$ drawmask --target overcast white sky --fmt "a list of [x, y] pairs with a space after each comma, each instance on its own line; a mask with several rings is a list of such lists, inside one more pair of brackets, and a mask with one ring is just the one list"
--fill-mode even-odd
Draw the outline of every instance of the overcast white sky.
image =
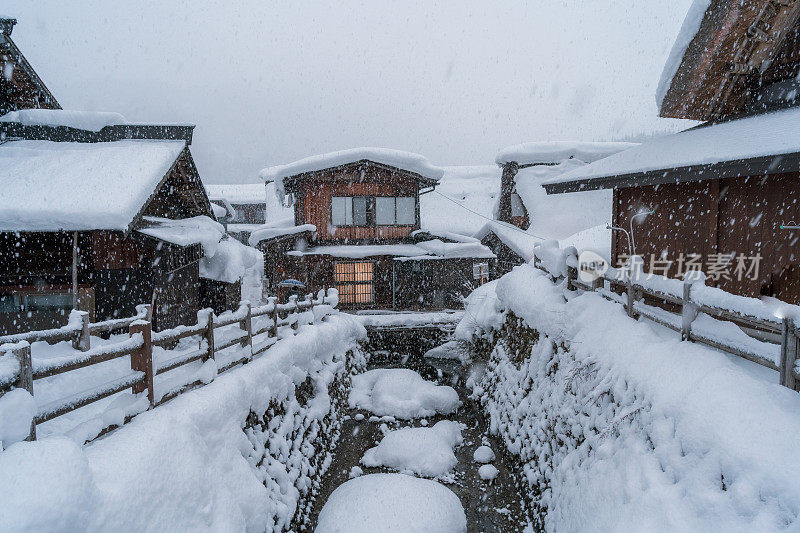
[[318, 153], [358, 146], [381, 146], [420, 152], [437, 164], [491, 164], [497, 151], [506, 145], [535, 140], [613, 140], [633, 135], [676, 130], [687, 125], [657, 118], [654, 93], [662, 68], [691, 0], [563, 0], [394, 2], [374, 1], [288, 2], [200, 0], [190, 2], [162, 0], [126, 1], [6, 0], [2, 13], [19, 19], [13, 37], [64, 108], [119, 111], [132, 121], [191, 122], [197, 125], [192, 151], [205, 182], [256, 182], [258, 169]]

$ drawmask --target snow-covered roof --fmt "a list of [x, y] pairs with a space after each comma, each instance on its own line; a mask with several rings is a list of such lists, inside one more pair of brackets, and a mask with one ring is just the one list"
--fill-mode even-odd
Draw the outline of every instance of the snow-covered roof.
[[507, 223], [499, 221], [492, 221], [487, 223], [475, 234], [475, 238], [482, 239], [491, 233], [493, 233], [507, 246], [526, 261], [530, 261], [533, 257], [534, 247], [543, 240], [517, 227]]
[[495, 165], [483, 166], [451, 166], [443, 167], [444, 173], [435, 190], [419, 197], [421, 229], [436, 234], [445, 234], [449, 232], [472, 235], [484, 225], [487, 219], [493, 218], [500, 191], [501, 169]]
[[0, 122], [14, 122], [29, 126], [39, 125], [48, 126], [64, 126], [84, 130], [97, 132], [106, 126], [130, 124], [121, 114], [114, 112], [96, 112], [52, 109], [24, 109], [22, 110], [12, 111], [0, 117]]
[[663, 70], [656, 91], [656, 102], [660, 110], [665, 97], [679, 68], [685, 54], [691, 42], [699, 30], [707, 9], [711, 5], [711, 0], [693, 0], [685, 18], [680, 31], [674, 43]]
[[201, 243], [206, 254], [213, 255], [217, 245], [225, 234], [224, 227], [219, 223], [206, 216], [197, 216], [192, 218], [174, 220], [156, 217], [144, 217], [147, 226], [136, 231], [160, 240], [181, 246], [188, 246]]
[[[800, 152], [800, 108], [793, 108], [686, 130], [679, 133], [658, 138], [591, 164], [573, 170], [545, 182], [548, 192], [566, 192], [570, 190], [587, 190], [614, 186], [615, 182], [601, 179], [642, 173], [756, 158], [775, 156]], [[775, 158], [774, 165], [780, 164], [780, 158]], [[695, 179], [702, 178], [702, 174], [696, 173]]]
[[589, 163], [637, 145], [635, 143], [619, 142], [585, 142], [563, 141], [548, 141], [546, 142], [531, 142], [510, 146], [500, 151], [497, 155], [495, 161], [500, 166], [511, 162], [515, 162], [521, 165], [558, 163], [572, 158], [577, 159], [585, 163]]
[[264, 204], [266, 199], [265, 183], [232, 184], [206, 184], [205, 186], [209, 197], [220, 198], [224, 198], [233, 204]]
[[261, 225], [251, 230], [251, 233], [248, 241], [251, 246], [255, 246], [261, 241], [283, 236], [292, 235], [305, 232], [315, 232], [317, 229], [315, 225], [311, 224], [294, 225], [294, 218], [289, 218], [277, 222]]
[[310, 255], [325, 255], [337, 257], [358, 259], [379, 256], [390, 256], [415, 259], [437, 258], [441, 259], [450, 258], [495, 258], [494, 254], [489, 249], [478, 242], [466, 242], [447, 243], [437, 239], [411, 244], [359, 245], [339, 245], [317, 246], [304, 251], [293, 251], [288, 254], [297, 256]]
[[0, 231], [43, 231], [104, 229], [125, 230], [186, 146], [185, 141], [151, 140], [128, 140], [100, 143], [83, 143], [21, 140], [0, 144], [0, 175], [2, 179], [2, 192], [0, 196]]
[[289, 177], [304, 173], [316, 171], [365, 160], [383, 164], [418, 174], [425, 178], [437, 180], [443, 176], [443, 168], [432, 165], [423, 155], [397, 150], [382, 148], [362, 147], [311, 156], [288, 164], [265, 168], [261, 170], [260, 177], [265, 180], [280, 181]]

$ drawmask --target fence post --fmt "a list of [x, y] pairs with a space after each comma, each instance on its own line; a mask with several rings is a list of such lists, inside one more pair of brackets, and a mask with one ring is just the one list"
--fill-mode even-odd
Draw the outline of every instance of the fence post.
[[131, 337], [138, 333], [142, 334], [143, 340], [142, 346], [133, 352], [130, 357], [131, 370], [136, 371], [141, 371], [145, 373], [145, 378], [144, 383], [137, 383], [132, 386], [132, 393], [137, 394], [147, 390], [148, 399], [151, 407], [155, 405], [154, 391], [154, 373], [152, 353], [151, 332], [151, 323], [144, 320], [136, 320], [129, 325], [129, 333]]
[[578, 274], [577, 268], [567, 266], [566, 283], [566, 289], [569, 291], [576, 290], [573, 283], [577, 278], [577, 272]]
[[73, 339], [72, 344], [73, 349], [76, 349], [82, 351], [88, 351], [90, 347], [89, 313], [85, 311], [76, 311], [74, 310], [70, 313], [79, 313], [81, 324], [81, 328]]
[[295, 331], [299, 329], [299, 317], [297, 316], [299, 312], [299, 308], [296, 295], [292, 295], [290, 299], [289, 303], [293, 304], [295, 310], [291, 313], [294, 315], [295, 321], [289, 326]]
[[241, 341], [241, 346], [244, 347], [249, 344], [251, 348], [251, 357], [252, 355], [252, 304], [248, 301], [243, 303], [247, 306], [247, 312], [244, 320], [239, 323], [239, 328], [247, 332], [247, 337]]
[[796, 380], [794, 376], [794, 369], [798, 353], [798, 340], [794, 323], [794, 320], [788, 317], [784, 317], [782, 321], [782, 336], [781, 349], [780, 372], [780, 384], [796, 391]]
[[213, 310], [209, 310], [206, 329], [204, 336], [207, 342], [208, 346], [207, 353], [202, 359], [204, 362], [215, 357], [215, 347], [214, 324], [214, 314]]
[[[32, 366], [31, 349], [30, 344], [25, 341], [24, 345], [12, 351], [18, 360], [19, 364], [19, 375], [15, 387], [25, 389], [32, 396], [34, 395]], [[32, 420], [29, 436], [24, 440], [31, 441], [36, 440], [36, 427], [35, 420]]]
[[681, 339], [684, 341], [692, 341], [691, 332], [692, 323], [696, 318], [698, 314], [698, 307], [691, 301], [691, 288], [693, 284], [704, 283], [705, 277], [703, 273], [699, 271], [688, 271], [684, 274], [681, 315]]
[[270, 314], [273, 321], [272, 330], [272, 334], [271, 336], [277, 339], [278, 335], [278, 323], [279, 319], [277, 298], [273, 297], [270, 298], [273, 308]]

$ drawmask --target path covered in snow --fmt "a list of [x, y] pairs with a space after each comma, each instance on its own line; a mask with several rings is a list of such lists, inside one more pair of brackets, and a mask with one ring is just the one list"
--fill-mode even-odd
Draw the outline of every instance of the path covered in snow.
[[[518, 485], [519, 480], [500, 440], [490, 436], [479, 409], [469, 398], [460, 376], [443, 373], [437, 383], [426, 381], [417, 373], [405, 368], [379, 368], [355, 377], [350, 400], [351, 409], [343, 423], [341, 437], [312, 511], [312, 520], [318, 533], [337, 531], [433, 531], [438, 532], [525, 531], [528, 521]], [[428, 365], [426, 376], [438, 374]], [[381, 381], [403, 386], [383, 387]], [[376, 414], [375, 396], [381, 398]], [[413, 368], [424, 363], [417, 361]]]

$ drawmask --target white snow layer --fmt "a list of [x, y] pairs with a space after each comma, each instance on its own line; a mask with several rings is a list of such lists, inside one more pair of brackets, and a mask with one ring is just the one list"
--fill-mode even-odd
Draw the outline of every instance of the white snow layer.
[[292, 235], [309, 231], [315, 233], [317, 229], [315, 225], [309, 224], [294, 225], [294, 218], [292, 217], [258, 226], [252, 230], [248, 241], [251, 246], [256, 246], [259, 242], [281, 236]]
[[230, 283], [234, 283], [243, 279], [249, 270], [259, 267], [263, 269], [263, 255], [259, 250], [245, 245], [231, 237], [227, 237], [218, 243], [215, 253], [211, 256], [207, 255], [201, 258], [199, 265], [199, 275], [203, 278]]
[[403, 419], [408, 419], [432, 416], [436, 414], [449, 414], [457, 410], [460, 404], [457, 392], [452, 387], [439, 385], [423, 379], [417, 372], [407, 369], [375, 369], [353, 377], [353, 385], [349, 398], [350, 407], [363, 409], [379, 416], [393, 416]]
[[482, 445], [475, 450], [473, 454], [473, 461], [484, 464], [492, 462], [495, 458], [495, 455], [492, 449], [488, 446]]
[[750, 373], [723, 353], [701, 345], [680, 341], [680, 336], [648, 322], [629, 319], [621, 306], [590, 292], [566, 300], [564, 290], [532, 265], [521, 265], [498, 281], [492, 294], [471, 295], [465, 319], [456, 331], [459, 338], [491, 338], [500, 329], [506, 311], [512, 311], [540, 335], [518, 353], [502, 341], [495, 346], [482, 379], [472, 379], [473, 391], [490, 414], [490, 431], [502, 435], [510, 452], [523, 458], [525, 476], [548, 530], [646, 530], [721, 531], [794, 530], [800, 526], [800, 463], [796, 460], [800, 429], [800, 398], [797, 393]]
[[525, 143], [506, 147], [497, 154], [495, 161], [498, 165], [503, 165], [513, 161], [521, 165], [536, 164], [559, 163], [569, 159], [576, 159], [585, 163], [590, 163], [637, 145], [635, 143], [619, 142], [592, 142], [570, 141], [543, 141]]
[[266, 191], [264, 183], [248, 183], [244, 184], [204, 184], [209, 197], [218, 198], [224, 198], [233, 204], [263, 204], [266, 200]]
[[259, 172], [262, 180], [275, 182], [276, 193], [282, 204], [285, 193], [283, 182], [285, 178], [308, 172], [312, 172], [359, 161], [366, 160], [387, 165], [418, 174], [423, 177], [437, 180], [443, 176], [443, 168], [432, 165], [424, 156], [418, 154], [385, 148], [362, 147], [311, 156], [291, 163], [265, 168]]
[[408, 427], [392, 431], [386, 434], [378, 445], [366, 451], [360, 462], [365, 466], [370, 467], [384, 466], [406, 473], [411, 473], [426, 477], [438, 477], [449, 473], [457, 463], [454, 448], [462, 443], [462, 423], [443, 420], [430, 427]]
[[335, 257], [360, 258], [379, 256], [394, 256], [401, 259], [472, 258], [494, 258], [495, 256], [490, 249], [479, 242], [459, 242], [453, 243], [445, 242], [439, 239], [434, 239], [427, 241], [423, 241], [413, 244], [339, 245], [319, 246], [303, 251], [297, 251], [289, 252], [290, 255], [327, 255]]
[[[7, 531], [106, 531], [122, 528], [133, 531], [281, 531], [288, 527], [300, 499], [300, 490], [308, 491], [317, 469], [327, 469], [327, 461], [313, 457], [313, 446], [291, 442], [295, 432], [314, 437], [332, 404], [326, 388], [334, 377], [345, 372], [345, 353], [351, 350], [364, 361], [357, 340], [365, 337], [363, 326], [345, 314], [338, 314], [312, 327], [302, 327], [298, 335], [283, 339], [249, 364], [219, 375], [212, 383], [181, 395], [160, 407], [143, 413], [118, 430], [84, 447], [65, 437], [44, 438], [35, 442], [19, 442], [0, 453], [0, 472], [4, 473], [0, 489], [0, 529]], [[273, 401], [285, 406], [287, 416], [273, 416], [264, 431], [242, 429], [251, 412], [265, 414]], [[293, 392], [309, 375], [315, 383], [315, 395], [306, 407], [301, 407]]]
[[656, 92], [656, 102], [659, 109], [662, 107], [663, 101], [678, 70], [689, 45], [699, 30], [707, 9], [711, 5], [711, 0], [694, 0], [688, 11], [678, 35], [671, 50], [661, 75]]
[[186, 146], [185, 141], [154, 141], [125, 140], [105, 143], [84, 143], [37, 141], [11, 141], [0, 145], [0, 174], [3, 178], [3, 189], [0, 195], [0, 231], [43, 231], [104, 229], [125, 230]]
[[108, 125], [124, 125], [130, 123], [121, 114], [114, 112], [95, 112], [70, 110], [30, 109], [23, 109], [9, 112], [0, 117], [0, 122], [14, 122], [29, 126], [39, 125], [50, 126], [63, 126], [97, 132]]
[[660, 137], [587, 166], [573, 170], [548, 181], [548, 184], [660, 170], [766, 156], [776, 156], [776, 160], [783, 154], [797, 152], [800, 145], [800, 108], [791, 108], [706, 126], [701, 126], [671, 135]]
[[480, 229], [487, 220], [493, 218], [500, 191], [501, 168], [493, 164], [485, 166], [455, 166], [443, 167], [444, 173], [435, 191], [419, 196], [421, 228], [434, 234], [452, 232], [471, 236]]
[[339, 486], [331, 495], [320, 513], [316, 533], [463, 533], [467, 532], [465, 512], [457, 496], [445, 486], [434, 481], [398, 474], [372, 474], [352, 479]]

